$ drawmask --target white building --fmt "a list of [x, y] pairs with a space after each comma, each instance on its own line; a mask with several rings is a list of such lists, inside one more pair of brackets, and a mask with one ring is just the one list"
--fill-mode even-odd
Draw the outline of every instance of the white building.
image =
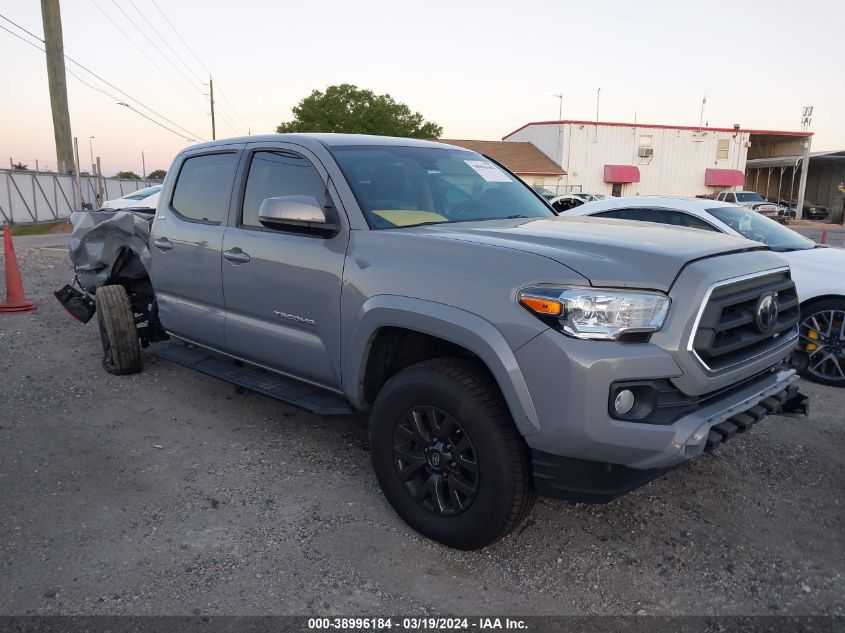
[[785, 132], [732, 128], [719, 128], [566, 120], [529, 123], [504, 137], [503, 141], [530, 142], [561, 166], [566, 175], [560, 179], [559, 193], [579, 191], [609, 195], [674, 195], [691, 196], [716, 193], [720, 191], [745, 186], [746, 159], [761, 156], [779, 155], [782, 148], [799, 146], [809, 148], [810, 132]]

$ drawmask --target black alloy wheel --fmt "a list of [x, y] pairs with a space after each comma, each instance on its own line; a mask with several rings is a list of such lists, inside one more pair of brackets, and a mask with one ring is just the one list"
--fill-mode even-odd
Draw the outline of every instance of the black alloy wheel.
[[474, 445], [465, 430], [456, 419], [435, 406], [418, 406], [411, 409], [395, 427], [393, 442], [394, 464], [407, 492], [415, 502], [428, 511], [438, 515], [451, 516], [466, 510], [475, 500], [479, 486], [479, 466]]

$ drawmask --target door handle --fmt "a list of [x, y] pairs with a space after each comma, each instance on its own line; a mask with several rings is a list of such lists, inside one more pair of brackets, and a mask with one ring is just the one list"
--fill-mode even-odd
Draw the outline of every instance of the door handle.
[[173, 246], [172, 242], [168, 239], [164, 237], [155, 239], [153, 243], [158, 249], [162, 251], [166, 251], [171, 250]]
[[235, 246], [235, 248], [223, 252], [223, 257], [228, 260], [236, 264], [246, 263], [250, 261], [250, 256], [239, 248]]

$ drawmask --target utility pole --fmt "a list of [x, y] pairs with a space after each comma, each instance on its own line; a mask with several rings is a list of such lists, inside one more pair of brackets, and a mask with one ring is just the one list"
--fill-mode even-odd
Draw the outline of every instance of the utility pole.
[[210, 100], [211, 117], [212, 131], [212, 140], [216, 140], [215, 114], [214, 105], [213, 82], [212, 78], [209, 76], [209, 86], [210, 94], [209, 92]]
[[83, 209], [85, 204], [84, 193], [82, 188], [79, 162], [78, 139], [73, 136], [73, 150], [76, 158], [74, 164], [74, 171], [77, 188], [80, 201], [80, 209]]
[[56, 170], [62, 173], [70, 173], [74, 165], [74, 156], [68, 104], [60, 5], [59, 0], [41, 0], [42, 17], [46, 55], [48, 80], [51, 103], [56, 151], [58, 165]]
[[145, 158], [145, 150], [142, 150], [141, 154], [142, 156], [142, 176], [145, 180], [146, 177]]
[[96, 166], [94, 162], [93, 145], [93, 140], [96, 136], [89, 136], [89, 145], [90, 155], [92, 174], [96, 176]]
[[101, 163], [100, 158], [98, 155], [96, 158], [96, 167], [98, 186], [97, 206], [98, 210], [102, 208], [103, 201], [104, 195], [104, 182], [101, 167]]

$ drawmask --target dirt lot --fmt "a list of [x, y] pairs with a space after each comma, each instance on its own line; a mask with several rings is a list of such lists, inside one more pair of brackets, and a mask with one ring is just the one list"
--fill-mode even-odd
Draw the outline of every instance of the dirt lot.
[[380, 493], [369, 465], [362, 421], [316, 417], [145, 355], [145, 372], [132, 377], [111, 377], [100, 370], [96, 326], [74, 323], [48, 294], [72, 278], [66, 256], [18, 247], [27, 292], [39, 302], [36, 313], [0, 317], [0, 614], [308, 614], [312, 613], [681, 614], [845, 614], [845, 464], [845, 393], [805, 383], [814, 411], [808, 421], [774, 417], [719, 450], [607, 506], [588, 506], [542, 500], [519, 532], [483, 552], [454, 552], [417, 536], [395, 516]]

